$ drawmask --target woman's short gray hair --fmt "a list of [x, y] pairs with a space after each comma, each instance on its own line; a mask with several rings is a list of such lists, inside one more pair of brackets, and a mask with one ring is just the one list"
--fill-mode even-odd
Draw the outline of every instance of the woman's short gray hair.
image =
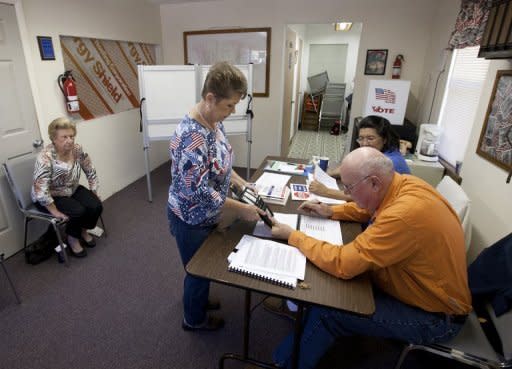
[[49, 137], [52, 142], [56, 138], [57, 132], [57, 130], [62, 129], [69, 129], [73, 130], [74, 135], [76, 136], [76, 132], [77, 132], [75, 123], [70, 120], [69, 118], [65, 117], [60, 117], [55, 119], [49, 124], [48, 129], [48, 133]]

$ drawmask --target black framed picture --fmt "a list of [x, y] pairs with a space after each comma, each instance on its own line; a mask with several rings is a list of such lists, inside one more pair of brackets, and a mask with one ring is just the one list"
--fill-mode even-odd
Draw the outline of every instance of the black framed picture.
[[388, 51], [387, 49], [368, 49], [367, 52], [364, 75], [384, 75], [385, 73]]
[[40, 54], [42, 60], [55, 60], [55, 54], [52, 41], [52, 38], [48, 36], [37, 36], [38, 43]]

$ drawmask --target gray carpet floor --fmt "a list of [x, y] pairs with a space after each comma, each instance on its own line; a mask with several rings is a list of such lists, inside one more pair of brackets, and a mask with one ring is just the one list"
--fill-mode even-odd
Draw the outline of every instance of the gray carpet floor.
[[[217, 368], [218, 358], [225, 352], [238, 352], [242, 351], [243, 291], [235, 288], [213, 283], [211, 290], [212, 295], [220, 299], [222, 304], [221, 314], [226, 320], [225, 329], [212, 333], [198, 333], [184, 332], [181, 328], [182, 311], [181, 302], [183, 270], [174, 241], [169, 234], [165, 210], [169, 178], [168, 163], [152, 173], [154, 202], [147, 202], [146, 181], [142, 178], [105, 201], [104, 217], [109, 237], [99, 239], [97, 247], [89, 250], [89, 255], [84, 259], [71, 259], [69, 268], [59, 265], [55, 257], [35, 266], [26, 264], [20, 252], [5, 262], [22, 300], [21, 306], [17, 304], [4, 276], [0, 271], [0, 369], [7, 369], [198, 369]], [[318, 366], [322, 369], [351, 368], [392, 368], [402, 346], [398, 342], [361, 338], [346, 338], [333, 347]], [[251, 323], [251, 355], [263, 360], [269, 360], [276, 345], [292, 327], [291, 322], [268, 313], [259, 306], [254, 311]], [[428, 354], [411, 354], [403, 368], [430, 368], [434, 367], [463, 368]], [[230, 362], [225, 369], [244, 367], [239, 363]], [[256, 295], [252, 300], [255, 304], [264, 297]]]

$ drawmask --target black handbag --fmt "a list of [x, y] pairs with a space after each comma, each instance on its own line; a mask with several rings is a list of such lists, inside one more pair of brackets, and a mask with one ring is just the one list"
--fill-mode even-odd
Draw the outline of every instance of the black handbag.
[[55, 252], [55, 248], [59, 243], [58, 239], [52, 226], [49, 226], [45, 233], [42, 235], [35, 241], [28, 245], [25, 249], [25, 259], [28, 264], [36, 265], [40, 263], [45, 260], [49, 259], [53, 254]]

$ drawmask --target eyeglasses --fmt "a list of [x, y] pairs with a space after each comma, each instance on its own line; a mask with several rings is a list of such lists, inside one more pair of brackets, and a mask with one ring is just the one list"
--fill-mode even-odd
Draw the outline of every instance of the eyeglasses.
[[366, 176], [354, 183], [350, 185], [341, 184], [342, 188], [342, 189], [346, 194], [350, 194], [354, 189], [357, 185], [361, 183], [370, 177], [372, 176], [370, 175], [368, 175]]
[[364, 142], [371, 143], [378, 139], [378, 137], [374, 136], [361, 136], [356, 139], [356, 141], [359, 145], [360, 144]]

